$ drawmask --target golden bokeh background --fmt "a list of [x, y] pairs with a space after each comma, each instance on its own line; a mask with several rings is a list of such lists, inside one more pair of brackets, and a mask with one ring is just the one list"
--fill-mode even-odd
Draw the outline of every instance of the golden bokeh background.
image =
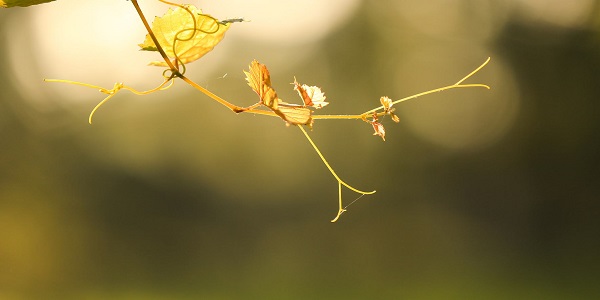
[[[373, 135], [371, 126], [361, 121], [317, 120], [311, 135], [340, 176], [359, 189], [379, 191], [356, 202], [337, 224], [328, 223], [337, 210], [337, 184], [300, 132], [275, 118], [233, 113], [180, 81], [170, 90], [141, 97], [122, 91], [97, 112], [93, 127], [86, 123], [89, 112], [104, 96], [91, 88], [41, 81], [45, 78], [70, 79], [110, 88], [118, 81], [144, 91], [160, 83], [162, 69], [145, 65], [160, 56], [137, 50], [146, 32], [129, 0], [86, 1], [60, 0], [35, 7], [0, 9], [0, 299], [567, 299], [592, 299], [600, 296], [600, 178], [599, 174], [600, 25], [600, 1], [497, 0], [373, 1], [364, 0], [306, 1], [189, 1], [219, 19], [242, 17], [250, 22], [234, 23], [223, 41], [209, 54], [188, 66], [188, 77], [235, 104], [248, 105], [257, 101], [241, 73], [254, 58], [268, 66], [279, 96], [292, 103], [296, 96], [290, 84], [295, 76], [299, 82], [320, 86], [330, 102], [322, 114], [357, 114], [378, 106], [381, 95], [396, 99], [454, 83], [491, 56], [491, 63], [467, 82], [489, 84], [493, 89], [456, 89], [419, 98], [396, 106], [400, 124], [385, 120], [386, 142]], [[167, 10], [168, 5], [145, 0], [140, 3], [149, 20]], [[344, 190], [345, 201], [350, 202], [358, 196]]]

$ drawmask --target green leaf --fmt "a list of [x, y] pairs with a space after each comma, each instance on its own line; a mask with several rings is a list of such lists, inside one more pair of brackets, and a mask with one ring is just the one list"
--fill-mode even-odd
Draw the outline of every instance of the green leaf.
[[25, 7], [38, 4], [50, 2], [55, 0], [0, 0], [0, 7], [7, 8], [18, 6], [23, 7]]

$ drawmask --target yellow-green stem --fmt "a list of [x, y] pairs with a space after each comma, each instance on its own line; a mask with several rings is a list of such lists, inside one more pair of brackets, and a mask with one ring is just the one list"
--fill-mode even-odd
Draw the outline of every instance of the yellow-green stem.
[[329, 164], [321, 152], [316, 145], [312, 140], [304, 128], [300, 125], [296, 126], [300, 129], [314, 149], [330, 172], [338, 182], [338, 187], [339, 207], [337, 216], [330, 222], [336, 222], [345, 210], [343, 206], [342, 197], [342, 191], [341, 186], [343, 185], [349, 189], [357, 193], [364, 195], [372, 194], [376, 192], [376, 191], [367, 192], [359, 190], [351, 186], [346, 183], [340, 178]]
[[[481, 87], [485, 88], [490, 89], [490, 87], [486, 85], [482, 84], [466, 84], [464, 85], [452, 85], [439, 88], [420, 93], [403, 98], [392, 102], [392, 105], [395, 104], [416, 98], [422, 96], [455, 88]], [[382, 109], [384, 109], [384, 106], [380, 106], [378, 107], [373, 109], [365, 112], [361, 115], [366, 115], [371, 114], [376, 111]]]
[[178, 76], [184, 81], [196, 89], [200, 91], [214, 100], [225, 106], [231, 110], [234, 111], [239, 111], [243, 108], [230, 103], [196, 83], [190, 79], [183, 75]]
[[367, 192], [359, 190], [351, 186], [346, 183], [337, 175], [333, 169], [329, 164], [314, 142], [312, 140], [308, 134], [302, 126], [298, 125], [298, 126], [308, 140], [319, 156], [327, 168], [337, 181], [351, 190], [357, 193], [364, 194], [372, 194], [376, 192], [376, 191]]
[[346, 209], [343, 208], [342, 195], [342, 186], [340, 182], [338, 182], [339, 208], [338, 212], [335, 218], [331, 220], [332, 223], [336, 222], [346, 210]]
[[131, 1], [135, 8], [138, 14], [148, 33], [151, 38], [156, 46], [158, 51], [164, 60], [171, 70], [172, 70], [173, 74], [179, 74], [179, 70], [173, 64], [166, 54], [164, 50], [158, 41], [144, 15], [139, 5], [137, 0], [131, 0]]

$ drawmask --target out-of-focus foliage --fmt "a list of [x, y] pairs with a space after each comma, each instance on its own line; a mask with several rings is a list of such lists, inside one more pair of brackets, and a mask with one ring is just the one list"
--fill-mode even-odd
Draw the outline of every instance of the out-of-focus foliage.
[[0, 7], [9, 8], [18, 6], [23, 7], [50, 2], [55, 0], [0, 0]]

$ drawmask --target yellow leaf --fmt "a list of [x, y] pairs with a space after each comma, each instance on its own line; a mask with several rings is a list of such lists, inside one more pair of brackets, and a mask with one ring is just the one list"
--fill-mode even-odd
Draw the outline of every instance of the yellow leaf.
[[[173, 59], [177, 58], [179, 62], [184, 64], [195, 61], [213, 49], [223, 38], [230, 25], [228, 22], [220, 22], [216, 19], [208, 15], [202, 14], [201, 10], [192, 5], [185, 5], [184, 8], [178, 7], [174, 9], [170, 9], [161, 17], [155, 17], [152, 26], [152, 31], [168, 57]], [[144, 50], [153, 51], [157, 51], [156, 44], [147, 33], [144, 43], [138, 45]], [[161, 66], [167, 66], [166, 62], [151, 62], [150, 65]]]
[[0, 7], [7, 8], [18, 6], [23, 7], [54, 1], [55, 0], [0, 0]]

